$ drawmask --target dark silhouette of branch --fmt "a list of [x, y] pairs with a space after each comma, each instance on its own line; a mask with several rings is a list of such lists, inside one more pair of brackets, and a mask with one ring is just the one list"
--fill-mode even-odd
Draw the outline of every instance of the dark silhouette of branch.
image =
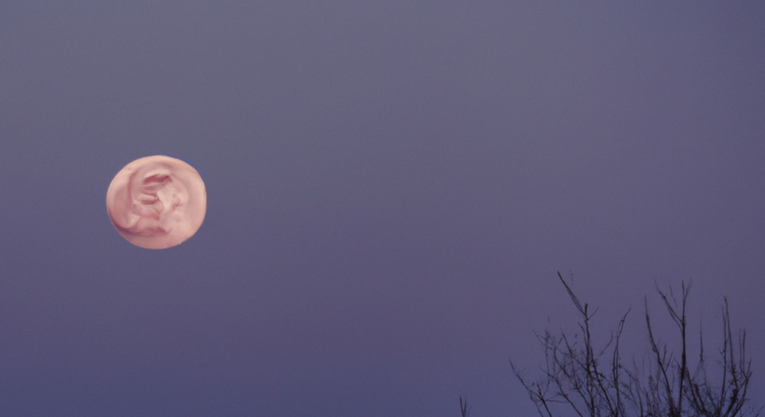
[[[620, 352], [620, 341], [629, 310], [622, 317], [607, 343], [600, 349], [596, 348], [592, 339], [591, 322], [594, 315], [588, 304], [581, 302], [559, 272], [559, 278], [576, 309], [579, 317], [578, 330], [573, 339], [564, 332], [554, 333], [548, 330], [537, 336], [545, 356], [540, 378], [535, 381], [528, 380], [514, 362], [510, 362], [513, 373], [526, 391], [542, 417], [554, 417], [557, 409], [563, 408], [580, 417], [734, 417], [759, 416], [761, 409], [745, 408], [749, 403], [747, 394], [751, 379], [751, 361], [746, 355], [746, 334], [742, 330], [735, 344], [732, 334], [727, 298], [723, 302], [723, 340], [718, 361], [723, 374], [717, 384], [708, 378], [701, 330], [699, 336], [699, 361], [692, 375], [688, 364], [687, 303], [692, 285], [682, 282], [678, 298], [670, 287], [667, 293], [656, 286], [656, 290], [679, 333], [679, 357], [662, 341], [655, 337], [648, 305], [645, 298], [645, 318], [650, 352], [648, 372], [643, 375], [634, 358], [630, 367], [624, 365]], [[466, 408], [459, 399], [464, 417]]]
[[460, 404], [461, 416], [464, 417], [468, 417], [470, 413], [470, 410], [468, 409], [467, 400], [461, 397], [459, 398]]

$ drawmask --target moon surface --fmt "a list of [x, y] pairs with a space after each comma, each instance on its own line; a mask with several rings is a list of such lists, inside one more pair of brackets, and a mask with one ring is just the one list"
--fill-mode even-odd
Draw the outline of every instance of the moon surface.
[[121, 236], [134, 245], [148, 249], [164, 249], [179, 245], [195, 234], [202, 224], [206, 213], [207, 196], [205, 186], [198, 172], [190, 164], [178, 159], [161, 155], [156, 155], [138, 159], [128, 164], [114, 177], [107, 191], [107, 210], [112, 223]]

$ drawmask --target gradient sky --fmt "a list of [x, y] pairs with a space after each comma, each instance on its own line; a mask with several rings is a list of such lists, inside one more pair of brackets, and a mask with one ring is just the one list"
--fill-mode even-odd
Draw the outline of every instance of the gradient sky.
[[[639, 354], [644, 347], [643, 298], [646, 294], [660, 329], [670, 329], [653, 290], [693, 279], [689, 319], [694, 333], [701, 323], [711, 338], [719, 331], [723, 295], [729, 298], [734, 327], [746, 327], [754, 363], [753, 399], [765, 406], [765, 283], [765, 4], [761, 2], [405, 0], [153, 1], [71, 0], [0, 2], [0, 391], [2, 416], [154, 417], [237, 416], [316, 417], [459, 416], [458, 396], [468, 396], [474, 417], [534, 415], [535, 410], [508, 367], [511, 356], [532, 374], [542, 355], [533, 333], [548, 326], [574, 330], [573, 308], [555, 273], [571, 274], [579, 297], [601, 307], [595, 325], [607, 332], [631, 306], [625, 338]], [[181, 158], [196, 167], [208, 187], [208, 213], [200, 232], [179, 247], [154, 252], [129, 245], [112, 227], [105, 208], [105, 193], [115, 173], [134, 159], [157, 153]]]

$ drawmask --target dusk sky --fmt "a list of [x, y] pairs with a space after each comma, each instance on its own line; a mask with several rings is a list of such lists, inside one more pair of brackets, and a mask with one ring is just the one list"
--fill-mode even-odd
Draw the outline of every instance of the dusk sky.
[[[745, 328], [753, 365], [752, 401], [765, 406], [765, 3], [760, 1], [385, 0], [267, 1], [131, 0], [9, 1], [0, 6], [0, 416], [153, 417], [457, 417], [461, 395], [472, 405], [472, 417], [533, 416], [537, 412], [509, 367], [511, 358], [533, 377], [544, 359], [534, 331], [576, 329], [574, 308], [556, 275], [560, 270], [581, 298], [600, 308], [593, 323], [604, 337], [630, 307], [623, 344], [639, 358], [647, 352], [643, 305], [646, 295], [660, 335], [673, 346], [677, 340], [655, 290], [693, 281], [688, 320], [694, 343], [701, 325], [712, 343], [722, 327], [720, 309], [727, 295], [734, 329]], [[207, 215], [198, 233], [178, 247], [150, 251], [131, 245], [113, 228], [106, 210], [106, 192], [113, 177], [129, 162], [153, 154], [183, 159], [199, 171], [207, 190]]]

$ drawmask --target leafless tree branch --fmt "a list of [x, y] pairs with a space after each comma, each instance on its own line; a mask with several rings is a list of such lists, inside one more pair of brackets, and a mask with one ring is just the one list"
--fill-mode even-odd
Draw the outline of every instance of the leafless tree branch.
[[[751, 380], [751, 360], [746, 355], [746, 333], [742, 330], [735, 342], [732, 335], [728, 302], [724, 299], [723, 316], [723, 342], [718, 352], [721, 376], [717, 384], [708, 377], [701, 329], [699, 335], [699, 360], [692, 374], [687, 357], [688, 348], [687, 331], [687, 303], [692, 284], [681, 283], [681, 290], [677, 298], [671, 286], [666, 293], [656, 286], [656, 290], [679, 333], [679, 356], [655, 336], [646, 297], [645, 303], [645, 318], [651, 355], [647, 373], [642, 373], [634, 357], [630, 368], [624, 365], [620, 352], [620, 341], [629, 310], [621, 318], [614, 333], [602, 348], [595, 348], [592, 336], [591, 321], [594, 315], [588, 304], [582, 302], [559, 272], [559, 277], [579, 315], [578, 330], [573, 338], [561, 331], [558, 335], [548, 330], [537, 337], [544, 351], [545, 363], [541, 369], [541, 378], [533, 382], [526, 378], [516, 364], [511, 361], [511, 369], [535, 405], [541, 417], [555, 417], [555, 410], [562, 407], [581, 417], [759, 417], [761, 410], [749, 406], [747, 394]], [[459, 400], [464, 417], [466, 406]]]

